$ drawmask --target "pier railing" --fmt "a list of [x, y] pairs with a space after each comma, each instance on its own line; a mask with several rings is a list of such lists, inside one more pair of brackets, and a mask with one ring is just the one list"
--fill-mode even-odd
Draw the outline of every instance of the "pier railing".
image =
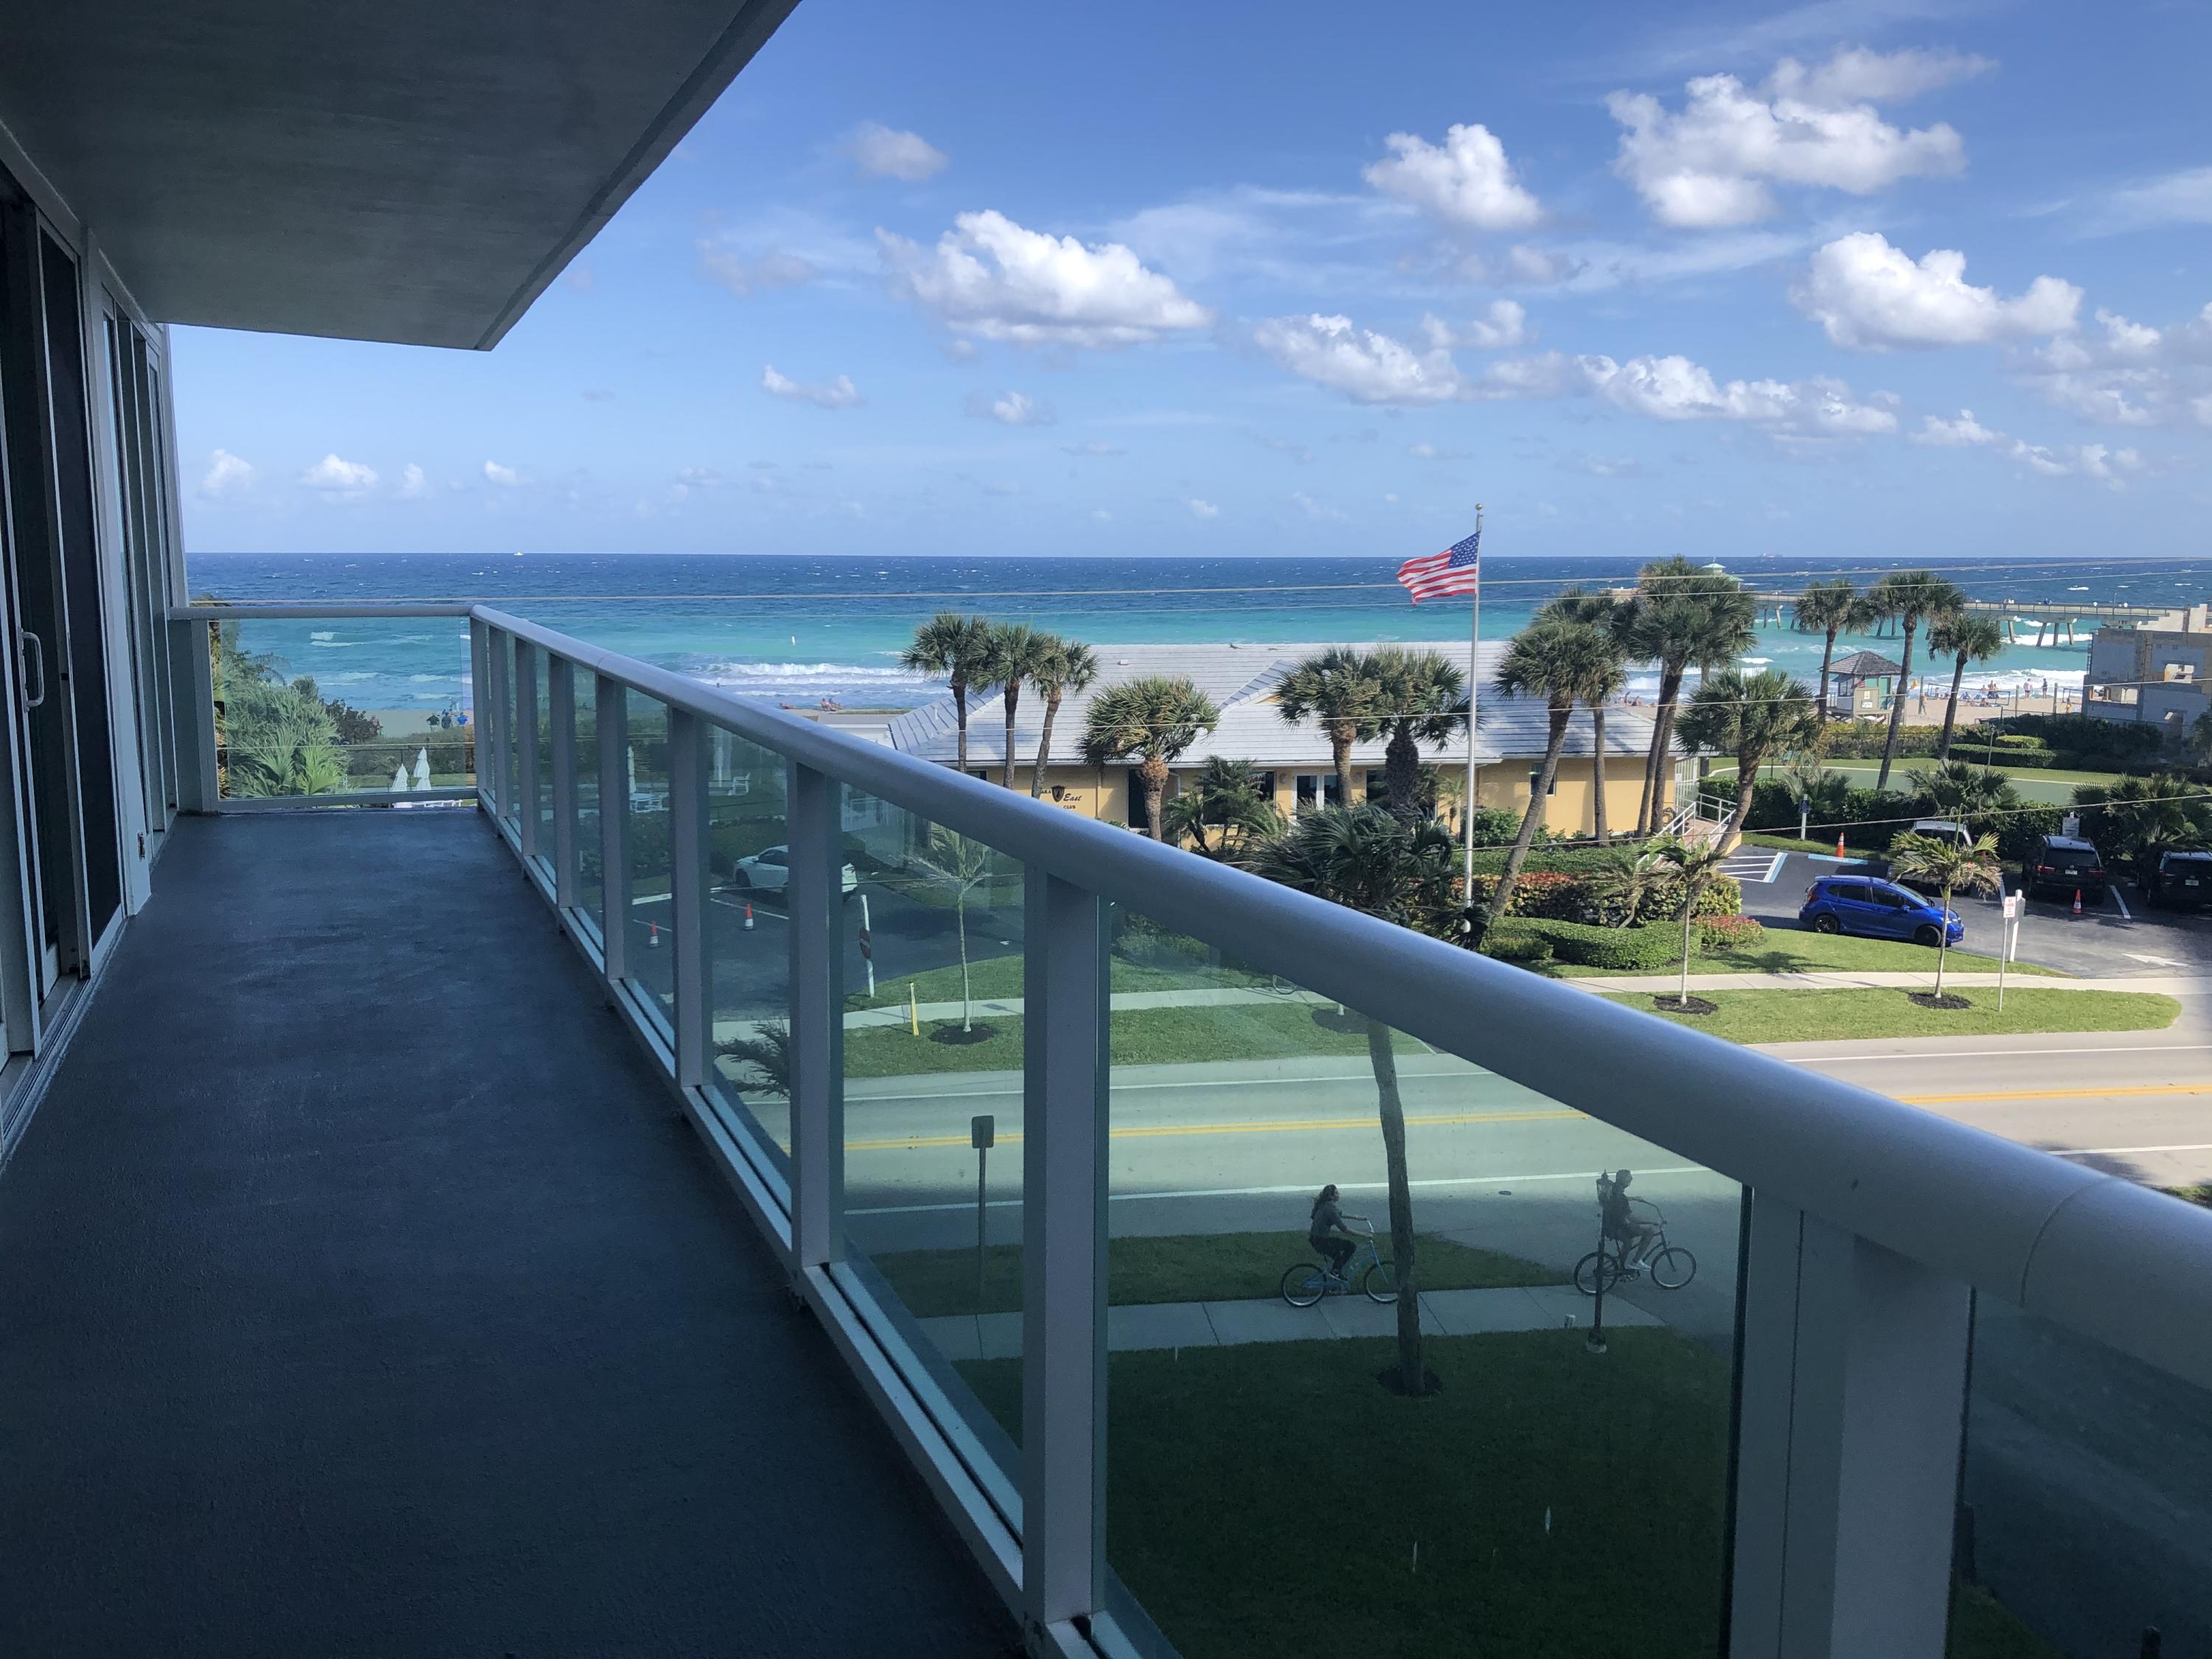
[[[848, 1365], [1042, 1652], [1129, 1654], [1220, 1642], [1224, 1619], [1265, 1651], [1287, 1581], [1377, 1629], [1449, 1628], [1474, 1583], [1512, 1582], [1536, 1651], [1600, 1607], [1620, 1645], [1699, 1629], [1727, 1654], [1936, 1656], [1946, 1650], [1974, 1298], [1978, 1295], [2185, 1391], [2212, 1388], [2212, 1213], [1902, 1104], [479, 605], [173, 611], [193, 807], [219, 809], [215, 626], [337, 615], [465, 624], [469, 684], [471, 793], [590, 966]], [[1419, 1241], [1407, 1322], [1384, 1276], [1304, 1312], [1274, 1297], [1279, 1264], [1301, 1257], [1309, 1201], [1325, 1182], [1387, 1236], [1395, 1200]], [[1626, 1167], [1692, 1261], [1607, 1285], [1597, 1247], [1596, 1173]], [[1389, 1521], [1346, 1542], [1347, 1574], [1303, 1523], [1285, 1558], [1279, 1502], [1332, 1512], [1372, 1497]], [[1377, 1383], [1417, 1323], [1442, 1395], [1407, 1401]]]

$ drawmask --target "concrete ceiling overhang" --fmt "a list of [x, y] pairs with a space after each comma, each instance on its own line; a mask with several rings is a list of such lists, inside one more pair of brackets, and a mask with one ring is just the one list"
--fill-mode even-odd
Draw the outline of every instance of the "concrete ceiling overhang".
[[93, 236], [153, 321], [483, 349], [498, 340], [667, 155], [791, 11], [797, 0], [341, 0], [319, 6], [285, 0], [4, 0], [0, 10], [0, 121]]

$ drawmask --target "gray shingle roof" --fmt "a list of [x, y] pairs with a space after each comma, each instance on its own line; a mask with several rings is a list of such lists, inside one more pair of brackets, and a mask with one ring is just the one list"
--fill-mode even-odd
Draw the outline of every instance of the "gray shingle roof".
[[1861, 678], [1899, 676], [1903, 672], [1901, 665], [1868, 650], [1859, 650], [1832, 662], [1830, 675]]
[[[1213, 757], [1246, 760], [1264, 768], [1326, 770], [1332, 763], [1326, 738], [1311, 720], [1293, 725], [1280, 717], [1273, 688], [1295, 663], [1328, 647], [1292, 643], [1250, 645], [1188, 644], [1097, 646], [1100, 677], [1086, 692], [1066, 698], [1055, 721], [1052, 756], [1056, 763], [1078, 763], [1086, 710], [1092, 696], [1112, 685], [1152, 675], [1186, 675], [1222, 709], [1218, 730], [1196, 742], [1176, 763], [1195, 768]], [[1481, 647], [1482, 687], [1479, 690], [1477, 761], [1483, 765], [1540, 758], [1546, 742], [1548, 713], [1541, 701], [1501, 696], [1488, 687], [1507, 647], [1504, 641], [1485, 641]], [[925, 759], [950, 763], [957, 754], [957, 726], [949, 694], [890, 720], [891, 745]], [[994, 687], [969, 695], [969, 754], [970, 766], [1003, 763], [1004, 705]], [[1653, 726], [1649, 716], [1615, 707], [1607, 712], [1607, 756], [1638, 758], [1648, 751]], [[1014, 750], [1018, 764], [1034, 759], [1043, 714], [1043, 699], [1027, 688], [1018, 700]], [[1573, 714], [1563, 754], [1572, 758], [1592, 753], [1592, 723], [1586, 710]], [[1384, 740], [1378, 738], [1354, 746], [1354, 764], [1377, 768], [1382, 763]], [[1464, 666], [1467, 647], [1413, 645], [1409, 648], [1429, 649]], [[1455, 744], [1434, 753], [1438, 759], [1460, 759], [1465, 750]]]

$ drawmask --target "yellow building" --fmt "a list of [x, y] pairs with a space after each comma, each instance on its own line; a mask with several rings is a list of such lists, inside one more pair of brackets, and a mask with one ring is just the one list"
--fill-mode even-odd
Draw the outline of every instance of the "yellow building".
[[[1216, 757], [1248, 762], [1267, 775], [1277, 805], [1287, 817], [1303, 806], [1336, 803], [1339, 789], [1328, 740], [1316, 722], [1284, 720], [1277, 692], [1279, 681], [1297, 661], [1328, 647], [1318, 645], [1135, 645], [1097, 647], [1102, 673], [1086, 692], [1066, 698], [1055, 720], [1044, 778], [1046, 798], [1103, 821], [1142, 825], [1143, 796], [1132, 764], [1090, 767], [1079, 759], [1089, 699], [1115, 684], [1151, 676], [1187, 675], [1221, 710], [1220, 724], [1174, 761], [1170, 794]], [[1485, 688], [1478, 696], [1476, 797], [1480, 806], [1524, 813], [1545, 746], [1549, 714], [1540, 701], [1501, 696], [1486, 689], [1505, 645], [1486, 641], [1482, 648]], [[1652, 728], [1650, 718], [1639, 708], [1609, 707], [1605, 721], [1607, 817], [1611, 829], [1634, 828]], [[1557, 835], [1588, 834], [1594, 829], [1593, 724], [1589, 710], [1575, 711], [1543, 823]], [[957, 761], [957, 721], [948, 696], [890, 719], [886, 739], [899, 749], [949, 766]], [[1005, 750], [1004, 704], [994, 689], [970, 695], [967, 756], [970, 772], [999, 781]], [[1045, 712], [1042, 697], [1030, 689], [1018, 701], [1013, 745], [1017, 787], [1030, 788]], [[1356, 744], [1352, 756], [1356, 796], [1382, 795], [1384, 741], [1379, 738]], [[1467, 750], [1456, 741], [1441, 750], [1424, 749], [1424, 763], [1463, 775]], [[1465, 665], [1466, 647], [1418, 646]], [[1669, 775], [1666, 798], [1671, 810], [1674, 778]], [[1669, 775], [1684, 765], [1678, 754]]]

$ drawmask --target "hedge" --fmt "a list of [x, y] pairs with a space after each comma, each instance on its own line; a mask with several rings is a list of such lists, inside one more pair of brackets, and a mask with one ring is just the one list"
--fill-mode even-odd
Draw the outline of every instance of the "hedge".
[[[1591, 892], [1585, 877], [1571, 872], [1551, 870], [1523, 870], [1508, 906], [1508, 916], [1585, 923], [1601, 914], [1600, 905]], [[1737, 915], [1741, 910], [1741, 889], [1734, 878], [1721, 875], [1712, 878], [1701, 894], [1695, 913], [1699, 917]], [[1679, 879], [1661, 882], [1644, 902], [1642, 911], [1647, 919], [1680, 915], [1681, 888]], [[1473, 881], [1471, 897], [1474, 903], [1488, 904], [1501, 878], [1478, 872]]]
[[1680, 932], [1668, 924], [1615, 929], [1561, 921], [1515, 918], [1493, 924], [1484, 937], [1485, 953], [1499, 956], [1528, 948], [1523, 941], [1540, 940], [1549, 945], [1553, 956], [1569, 963], [1595, 968], [1646, 971], [1663, 969], [1679, 961]]
[[1701, 918], [1697, 926], [1699, 950], [1708, 951], [1756, 948], [1762, 940], [1765, 929], [1758, 918], [1742, 915]]
[[1492, 927], [1486, 933], [1482, 944], [1482, 953], [1499, 960], [1534, 968], [1549, 963], [1554, 956], [1552, 940], [1510, 920]]
[[[1915, 818], [1939, 816], [1927, 799], [1914, 792], [1853, 789], [1844, 793], [1842, 811], [1816, 810], [1811, 816], [1808, 838], [1826, 844], [1842, 829], [1851, 848], [1863, 852], [1882, 852]], [[2029, 806], [2009, 807], [1983, 826], [1996, 832], [2000, 856], [2008, 862], [2018, 862], [2032, 853], [2041, 836], [2057, 833], [2066, 808]], [[1797, 821], [1797, 805], [1785, 785], [1771, 780], [1759, 784], [1754, 793], [1750, 821], [1754, 829], [1794, 834]], [[2084, 826], [2096, 815], [2084, 814]]]

